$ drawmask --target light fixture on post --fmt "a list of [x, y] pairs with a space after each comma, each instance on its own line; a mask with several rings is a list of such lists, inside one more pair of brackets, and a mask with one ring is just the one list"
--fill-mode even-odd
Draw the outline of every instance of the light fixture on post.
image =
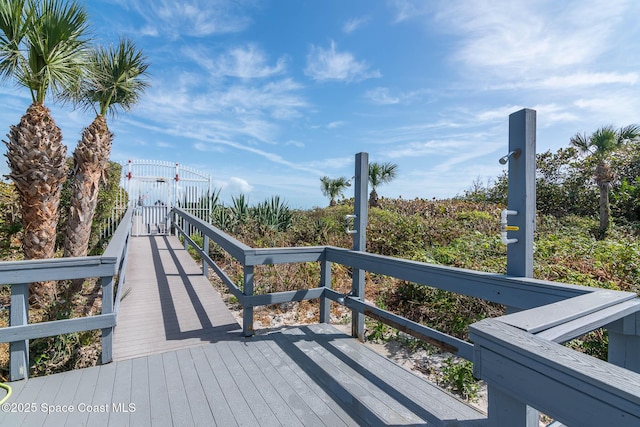
[[509, 160], [512, 156], [515, 159], [519, 158], [522, 152], [519, 148], [509, 152], [508, 154], [500, 158], [499, 161], [500, 164], [505, 165]]

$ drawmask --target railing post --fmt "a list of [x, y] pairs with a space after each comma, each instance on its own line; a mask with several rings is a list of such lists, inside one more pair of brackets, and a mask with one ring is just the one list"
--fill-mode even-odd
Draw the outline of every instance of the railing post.
[[[109, 314], [113, 313], [114, 295], [114, 276], [106, 276], [101, 278], [102, 296], [102, 314]], [[112, 327], [102, 329], [102, 364], [110, 363], [113, 358], [113, 327]]]
[[[248, 337], [254, 335], [253, 320], [253, 307], [248, 307], [243, 305], [243, 336]], [[254, 266], [244, 266], [244, 279], [243, 292], [244, 296], [249, 296], [253, 295]]]
[[[368, 219], [368, 168], [368, 153], [361, 152], [356, 154], [355, 161], [355, 173], [354, 230], [356, 231], [353, 235], [353, 251], [366, 251], [366, 230]], [[365, 293], [365, 271], [354, 268], [352, 275], [352, 286], [351, 295], [363, 302]], [[359, 340], [364, 341], [364, 314], [352, 309], [352, 336], [357, 337]]]
[[[29, 284], [13, 284], [11, 290], [10, 326], [28, 325], [28, 308]], [[29, 344], [29, 340], [23, 340], [10, 343], [10, 381], [14, 381], [28, 378]]]
[[488, 419], [490, 427], [539, 427], [539, 415], [538, 411], [528, 406], [515, 398], [511, 394], [505, 393], [488, 383]]
[[[321, 270], [320, 275], [320, 286], [326, 289], [331, 289], [331, 261], [322, 260], [320, 263]], [[320, 323], [330, 323], [330, 307], [331, 301], [326, 297], [324, 296], [320, 298], [320, 317], [319, 319]]]
[[[209, 253], [209, 237], [205, 234], [203, 232], [203, 252], [208, 255]], [[207, 262], [203, 257], [202, 262], [202, 264], [203, 276], [208, 277], [209, 267], [209, 266]]]
[[608, 359], [609, 363], [640, 373], [640, 313], [635, 313], [606, 326], [608, 330]]
[[[509, 151], [506, 157], [508, 164], [508, 210], [517, 212], [517, 214], [508, 216], [509, 226], [516, 226], [519, 230], [510, 232], [518, 241], [507, 245], [507, 263], [506, 274], [510, 276], [533, 278], [533, 247], [536, 216], [536, 110], [524, 109], [513, 113], [509, 117]], [[489, 421], [491, 426], [510, 426], [537, 427], [539, 423], [539, 415], [538, 411], [491, 387], [489, 387]], [[506, 307], [507, 313], [511, 313], [519, 311], [521, 307]]]
[[183, 226], [184, 238], [184, 250], [188, 250], [188, 242], [186, 238], [187, 235], [190, 235], [188, 231], [189, 226], [190, 226], [188, 221], [185, 218], [183, 221], [184, 228]]
[[533, 277], [533, 244], [536, 216], [536, 110], [524, 109], [509, 115], [509, 153], [515, 153], [508, 157], [508, 210], [518, 211], [517, 215], [509, 216], [510, 225], [518, 226], [519, 230], [510, 232], [518, 241], [507, 245], [507, 275], [519, 277]]

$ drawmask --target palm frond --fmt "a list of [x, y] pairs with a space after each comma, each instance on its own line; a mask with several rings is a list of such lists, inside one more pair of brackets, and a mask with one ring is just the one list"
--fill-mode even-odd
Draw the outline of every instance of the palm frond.
[[137, 103], [149, 84], [146, 79], [149, 65], [146, 58], [133, 42], [127, 39], [121, 39], [116, 47], [112, 46], [107, 48], [99, 47], [90, 52], [86, 76], [82, 86], [76, 91], [75, 98], [86, 107], [97, 106], [99, 115], [110, 114], [114, 116], [119, 108], [125, 111], [129, 110]]
[[571, 137], [570, 141], [570, 145], [571, 145], [579, 150], [581, 154], [591, 153], [591, 149], [590, 140], [586, 133], [578, 133], [572, 137]]
[[618, 132], [618, 136], [620, 143], [624, 143], [633, 141], [637, 141], [640, 137], [640, 125], [631, 124], [622, 128]]
[[15, 75], [15, 71], [24, 59], [20, 49], [21, 44], [26, 32], [27, 12], [24, 6], [26, 0], [0, 0], [0, 78], [4, 80]]
[[28, 23], [27, 40], [29, 51], [28, 68], [22, 76], [22, 83], [31, 90], [34, 101], [43, 103], [47, 92], [51, 92], [54, 96], [58, 96], [65, 91], [67, 87], [74, 85], [81, 76], [81, 70], [85, 63], [88, 40], [83, 38], [88, 31], [88, 18], [84, 7], [78, 1], [64, 2], [53, 0], [30, 0], [27, 7], [33, 11], [32, 16]]
[[372, 188], [374, 190], [380, 185], [391, 181], [397, 176], [398, 165], [389, 162], [387, 163], [381, 163], [373, 162], [369, 164], [369, 174], [368, 178]]

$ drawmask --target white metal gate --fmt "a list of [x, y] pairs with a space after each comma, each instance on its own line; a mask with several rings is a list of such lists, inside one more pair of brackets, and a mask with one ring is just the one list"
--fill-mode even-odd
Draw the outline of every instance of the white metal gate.
[[172, 207], [179, 206], [194, 215], [209, 222], [211, 213], [211, 176], [191, 168], [176, 163], [146, 160], [131, 160], [123, 164], [120, 186], [127, 192], [128, 204], [119, 208], [125, 211], [128, 206], [135, 206], [132, 230], [133, 235], [165, 234], [169, 232], [169, 219], [168, 215]]

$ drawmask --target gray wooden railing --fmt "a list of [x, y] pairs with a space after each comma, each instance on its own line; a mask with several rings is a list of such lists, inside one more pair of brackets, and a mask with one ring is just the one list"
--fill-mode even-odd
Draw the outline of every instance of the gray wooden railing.
[[[640, 421], [640, 374], [630, 371], [640, 371], [640, 315], [640, 301], [635, 293], [615, 291], [463, 269], [412, 261], [329, 246], [290, 248], [251, 248], [207, 223], [180, 209], [173, 209], [175, 231], [184, 237], [185, 247], [192, 246], [199, 253], [204, 265], [212, 268], [243, 307], [243, 332], [245, 336], [253, 335], [253, 307], [284, 302], [319, 299], [321, 322], [329, 322], [329, 300], [344, 305], [356, 312], [373, 318], [473, 362], [476, 375], [489, 384], [489, 425], [516, 427], [538, 425], [537, 411], [531, 412], [528, 407], [534, 407], [569, 425], [608, 425], [592, 421], [607, 419], [623, 420], [618, 425], [639, 425]], [[331, 289], [331, 263], [475, 297], [507, 306], [517, 312], [500, 318], [484, 320], [469, 327], [473, 344], [409, 320], [365, 302], [362, 297], [341, 294]], [[316, 287], [294, 291], [254, 295], [254, 267], [261, 265], [319, 261], [321, 273]], [[610, 361], [621, 366], [594, 359], [558, 344], [600, 327], [608, 327], [610, 335]], [[242, 286], [237, 286], [209, 256], [209, 239], [243, 265], [244, 277]], [[597, 407], [603, 415], [591, 419], [588, 405], [578, 416], [573, 410], [582, 404], [587, 405], [590, 399], [601, 402]], [[195, 230], [206, 237], [202, 248], [184, 233], [185, 229]], [[617, 384], [615, 378], [626, 375], [628, 379]], [[512, 362], [502, 371], [502, 363]]]
[[[39, 338], [84, 331], [102, 329], [102, 364], [112, 361], [112, 335], [120, 299], [119, 295], [125, 281], [124, 275], [127, 258], [133, 209], [128, 209], [102, 256], [91, 256], [75, 258], [63, 258], [9, 262], [0, 262], [0, 286], [11, 286], [10, 327], [0, 328], [0, 342], [10, 342], [10, 381], [28, 378], [29, 354], [29, 340]], [[99, 277], [101, 281], [102, 295], [102, 311], [100, 315], [28, 324], [29, 303], [29, 286], [35, 282], [81, 279]], [[118, 281], [117, 294], [114, 298], [114, 283]]]

